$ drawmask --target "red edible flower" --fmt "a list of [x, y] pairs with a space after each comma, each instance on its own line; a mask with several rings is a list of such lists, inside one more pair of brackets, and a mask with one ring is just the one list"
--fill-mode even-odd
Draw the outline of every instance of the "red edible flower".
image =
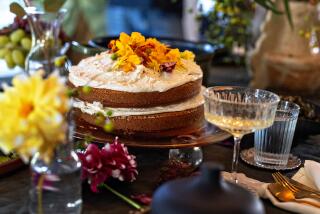
[[176, 65], [176, 62], [165, 62], [167, 63], [162, 63], [160, 66], [160, 70], [164, 72], [168, 72], [168, 73], [172, 72]]

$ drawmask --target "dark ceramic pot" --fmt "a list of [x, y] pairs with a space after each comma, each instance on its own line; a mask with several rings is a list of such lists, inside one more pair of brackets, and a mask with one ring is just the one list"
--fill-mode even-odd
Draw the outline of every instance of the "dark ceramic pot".
[[[204, 75], [203, 80], [203, 84], [207, 87], [209, 73], [212, 59], [216, 51], [222, 48], [218, 45], [214, 45], [210, 43], [202, 42], [194, 42], [178, 39], [169, 38], [161, 37], [157, 37], [158, 40], [174, 48], [178, 48], [180, 51], [189, 50], [195, 53], [196, 57], [196, 61], [201, 67], [203, 71]], [[90, 56], [90, 55], [94, 55], [102, 51], [107, 50], [107, 45], [111, 40], [119, 38], [117, 36], [107, 36], [95, 38], [89, 41], [88, 44], [84, 45], [74, 42], [72, 44], [72, 49], [77, 52], [83, 54]], [[145, 36], [148, 37], [150, 36]]]
[[222, 180], [220, 175], [221, 167], [218, 165], [211, 163], [207, 163], [202, 165], [201, 175], [177, 180], [166, 183], [157, 189], [153, 197], [152, 208], [152, 214], [233, 214], [264, 214], [264, 208], [260, 200], [255, 196], [240, 186]]

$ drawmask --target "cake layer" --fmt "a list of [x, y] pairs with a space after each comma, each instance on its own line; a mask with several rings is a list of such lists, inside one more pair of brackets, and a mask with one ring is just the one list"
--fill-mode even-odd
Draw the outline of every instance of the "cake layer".
[[[112, 107], [129, 108], [142, 108], [167, 105], [174, 103], [178, 103], [193, 97], [200, 93], [202, 79], [198, 79], [198, 80], [186, 83], [180, 86], [171, 89], [164, 92], [145, 92], [135, 93], [119, 91], [112, 90], [108, 89], [92, 88], [89, 93], [85, 93], [80, 89], [77, 97], [81, 100], [92, 103], [96, 101], [100, 102], [104, 106]], [[73, 88], [76, 87], [70, 81], [70, 87]]]
[[[113, 140], [115, 136], [121, 136], [122, 142], [126, 144], [128, 139], [132, 138], [137, 141], [136, 147], [140, 146], [141, 140], [150, 139], [147, 141], [151, 140], [150, 144], [155, 142], [155, 148], [159, 146], [156, 145], [160, 138], [168, 138], [175, 137], [181, 135], [185, 135], [197, 133], [202, 132], [205, 125], [205, 120], [203, 123], [193, 124], [192, 126], [174, 129], [165, 130], [148, 132], [142, 131], [128, 132], [118, 131], [114, 131], [110, 133], [105, 132], [102, 128], [92, 125], [80, 118], [76, 117], [75, 121], [77, 125], [76, 128], [77, 136], [81, 138], [89, 134], [90, 135], [94, 136], [94, 141], [105, 143], [109, 140]], [[157, 142], [151, 141], [158, 138]], [[173, 142], [173, 147], [175, 147]]]
[[201, 79], [203, 74], [201, 68], [192, 60], [181, 59], [182, 66], [176, 66], [174, 70], [170, 72], [159, 72], [146, 67], [143, 65], [137, 65], [133, 71], [127, 72], [120, 69], [113, 70], [117, 61], [112, 59], [112, 54], [105, 52], [85, 59], [83, 59], [78, 65], [70, 67], [69, 80], [76, 87], [88, 85], [93, 88], [106, 89], [117, 91], [129, 92], [129, 93], [152, 92], [164, 92], [182, 85]]
[[102, 113], [105, 117], [106, 115], [107, 117], [107, 112], [112, 111], [112, 115], [108, 117], [121, 116], [144, 115], [156, 114], [161, 113], [170, 112], [183, 111], [189, 109], [195, 108], [199, 106], [204, 104], [204, 99], [201, 93], [199, 93], [199, 94], [183, 102], [171, 104], [172, 105], [163, 106], [159, 106], [147, 108], [120, 108], [104, 107], [102, 103], [96, 101], [92, 103], [83, 101], [78, 99], [75, 99], [73, 103], [73, 107], [79, 109], [84, 113], [95, 115], [99, 113]]
[[[185, 128], [190, 127], [201, 126], [204, 120], [204, 112], [203, 105], [194, 108], [182, 111], [174, 112], [169, 112], [157, 114], [145, 115], [140, 115], [124, 116], [114, 117], [110, 118], [112, 122], [116, 133], [130, 134], [136, 132], [156, 132], [168, 130], [173, 129]], [[79, 109], [75, 108], [76, 116], [93, 125], [98, 126], [95, 121], [97, 116], [84, 113]]]

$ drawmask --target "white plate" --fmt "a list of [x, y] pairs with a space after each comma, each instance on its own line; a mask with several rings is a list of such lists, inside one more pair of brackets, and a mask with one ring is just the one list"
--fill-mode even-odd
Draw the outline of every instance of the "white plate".
[[[17, 66], [11, 69], [8, 68], [4, 60], [1, 59], [0, 62], [0, 83], [6, 83], [10, 84], [13, 77], [19, 74], [21, 74], [25, 71], [23, 69]], [[0, 86], [1, 88], [1, 84]]]

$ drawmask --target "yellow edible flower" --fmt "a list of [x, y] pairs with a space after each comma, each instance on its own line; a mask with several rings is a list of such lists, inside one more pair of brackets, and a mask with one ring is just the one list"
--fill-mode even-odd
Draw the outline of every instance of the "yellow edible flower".
[[135, 66], [140, 64], [141, 62], [140, 58], [135, 54], [129, 45], [121, 43], [122, 42], [118, 41], [116, 43], [116, 48], [117, 46], [118, 50], [116, 53], [118, 57], [118, 60], [116, 64], [115, 63], [115, 68], [120, 68], [127, 72], [132, 70], [136, 67]]
[[180, 54], [181, 58], [188, 60], [194, 60], [195, 58], [195, 54], [194, 56], [193, 52], [186, 50]]
[[145, 37], [141, 35], [141, 34], [137, 32], [133, 32], [130, 37], [128, 34], [124, 33], [120, 33], [119, 41], [124, 44], [126, 44], [131, 46], [135, 46], [143, 44], [145, 41]]
[[67, 123], [65, 119], [65, 115], [69, 109], [69, 100], [66, 92], [66, 88], [57, 75], [52, 75], [45, 79], [42, 78], [42, 73], [38, 72], [30, 77], [15, 77], [13, 80], [13, 86], [5, 88], [4, 92], [0, 93], [0, 149], [7, 153], [14, 151], [20, 155], [25, 162], [38, 151], [41, 157], [44, 161], [49, 162], [57, 145], [65, 141], [65, 135], [67, 128]]
[[131, 35], [131, 43], [135, 45], [140, 45], [144, 43], [145, 41], [145, 37], [141, 35], [141, 34], [137, 32], [133, 32]]

